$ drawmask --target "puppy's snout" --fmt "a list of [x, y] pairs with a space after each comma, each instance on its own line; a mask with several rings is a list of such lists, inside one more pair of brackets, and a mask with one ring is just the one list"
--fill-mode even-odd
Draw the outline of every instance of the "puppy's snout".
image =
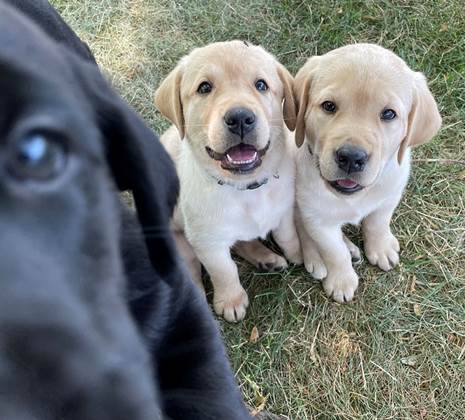
[[340, 169], [344, 171], [348, 174], [356, 172], [360, 172], [364, 170], [368, 160], [368, 156], [367, 152], [363, 149], [359, 147], [350, 145], [344, 145], [335, 152], [335, 159], [337, 164]]
[[241, 137], [241, 139], [255, 128], [256, 124], [256, 117], [254, 113], [249, 109], [242, 107], [236, 107], [228, 110], [224, 116], [224, 122], [226, 126], [230, 132]]

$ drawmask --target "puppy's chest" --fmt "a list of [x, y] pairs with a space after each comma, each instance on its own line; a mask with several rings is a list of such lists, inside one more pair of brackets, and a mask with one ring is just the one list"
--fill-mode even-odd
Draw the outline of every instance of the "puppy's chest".
[[278, 198], [280, 195], [276, 188], [269, 186], [263, 186], [256, 190], [244, 191], [236, 191], [234, 195], [235, 203], [230, 207], [226, 209], [225, 215], [227, 220], [234, 221], [231, 226], [234, 230], [230, 232], [240, 240], [247, 240], [259, 237], [265, 237], [269, 232], [277, 227], [286, 209], [286, 200], [282, 198]]
[[225, 241], [249, 240], [259, 237], [264, 237], [272, 230], [278, 226], [284, 214], [292, 204], [282, 193], [281, 188], [275, 185], [265, 185], [254, 190], [240, 191], [225, 185], [208, 194], [201, 196], [197, 196], [194, 200], [190, 199], [188, 203], [184, 201], [184, 208], [187, 224], [195, 224], [202, 230], [214, 231], [215, 235], [223, 237]]
[[357, 203], [353, 203], [339, 200], [338, 204], [334, 203], [328, 208], [331, 209], [328, 213], [337, 221], [351, 224], [358, 225], [365, 216], [368, 210], [363, 204]]
[[247, 191], [248, 196], [243, 201], [242, 205], [237, 207], [237, 216], [240, 221], [242, 221], [243, 227], [240, 239], [249, 239], [248, 236], [257, 237], [255, 236], [265, 237], [270, 230], [274, 229], [278, 225], [283, 213], [281, 206], [275, 203], [274, 204], [270, 194], [264, 191], [255, 195], [251, 192]]
[[337, 224], [350, 224], [357, 225], [369, 214], [380, 207], [384, 201], [384, 196], [377, 194], [370, 194], [369, 196], [358, 199], [357, 197], [347, 198], [328, 195], [321, 197], [317, 206], [314, 202], [310, 206], [313, 210], [314, 218], [321, 220], [324, 224], [328, 223]]

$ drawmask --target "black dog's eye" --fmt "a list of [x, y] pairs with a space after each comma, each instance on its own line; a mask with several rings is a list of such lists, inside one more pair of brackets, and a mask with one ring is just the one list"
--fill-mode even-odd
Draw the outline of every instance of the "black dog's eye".
[[325, 112], [330, 113], [335, 113], [337, 109], [337, 108], [334, 102], [330, 101], [324, 101], [321, 105], [322, 108]]
[[266, 91], [268, 90], [268, 86], [266, 82], [262, 79], [258, 79], [260, 80], [256, 81], [255, 86], [258, 91]]
[[380, 116], [381, 120], [393, 120], [395, 117], [396, 119], [396, 113], [394, 110], [390, 109], [385, 109], [381, 112]]
[[12, 147], [7, 164], [7, 169], [9, 173], [17, 179], [22, 180], [31, 179], [39, 181], [44, 181], [51, 180], [61, 172], [65, 166], [67, 155], [64, 146], [51, 136], [44, 134], [34, 133], [26, 136], [15, 143]]
[[198, 86], [197, 91], [200, 94], [207, 94], [211, 92], [213, 87], [209, 82], [204, 81]]

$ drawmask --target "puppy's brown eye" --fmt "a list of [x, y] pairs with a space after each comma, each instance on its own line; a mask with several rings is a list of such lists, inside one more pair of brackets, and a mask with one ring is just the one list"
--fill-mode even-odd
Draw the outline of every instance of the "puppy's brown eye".
[[322, 108], [325, 112], [330, 113], [335, 113], [337, 109], [337, 108], [334, 102], [330, 101], [324, 101], [321, 105]]
[[266, 82], [262, 79], [259, 79], [255, 84], [256, 89], [259, 91], [266, 91], [268, 90], [268, 86]]
[[381, 120], [388, 120], [386, 121], [393, 120], [395, 117], [396, 119], [396, 113], [394, 110], [390, 109], [385, 109], [381, 112], [380, 116]]
[[200, 94], [207, 94], [211, 92], [213, 87], [209, 82], [203, 81], [198, 87], [197, 92]]

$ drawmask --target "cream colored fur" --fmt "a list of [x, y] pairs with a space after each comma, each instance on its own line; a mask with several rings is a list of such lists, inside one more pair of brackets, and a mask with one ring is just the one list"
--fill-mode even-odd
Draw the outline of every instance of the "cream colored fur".
[[[352, 266], [352, 260], [361, 256], [357, 247], [344, 237], [341, 229], [344, 224], [362, 224], [365, 253], [369, 262], [387, 272], [399, 263], [399, 243], [390, 230], [391, 217], [401, 198], [409, 177], [410, 167], [410, 147], [429, 141], [440, 128], [441, 120], [436, 103], [427, 86], [424, 76], [411, 70], [398, 56], [379, 46], [368, 44], [356, 44], [337, 49], [322, 56], [310, 58], [295, 77], [294, 90], [299, 106], [295, 139], [300, 148], [297, 153], [296, 197], [298, 210], [296, 216], [306, 269], [317, 279], [323, 279], [323, 286], [327, 294], [339, 302], [351, 301], [358, 286], [358, 276]], [[348, 176], [365, 188], [346, 196], [335, 190], [329, 183], [345, 177], [340, 172], [334, 155], [337, 149], [347, 144], [363, 147], [368, 153], [369, 157], [365, 170]], [[392, 121], [382, 121], [379, 116], [384, 109], [394, 109], [397, 115]], [[333, 101], [338, 109], [333, 113], [325, 112], [321, 105], [325, 101]]]
[[[162, 137], [162, 142], [175, 162], [181, 185], [180, 196], [172, 224], [177, 236], [179, 247], [187, 262], [194, 280], [201, 286], [200, 263], [204, 266], [210, 277], [214, 288], [213, 304], [215, 311], [229, 321], [238, 321], [244, 318], [249, 301], [247, 294], [240, 282], [237, 267], [231, 256], [231, 248], [257, 266], [270, 269], [281, 269], [287, 266], [286, 260], [261, 244], [256, 238], [264, 238], [271, 232], [289, 260], [296, 262], [301, 261], [300, 246], [294, 224], [295, 146], [288, 128], [293, 129], [295, 124], [295, 106], [292, 89], [292, 77], [273, 57], [261, 48], [237, 41], [214, 44], [195, 50], [183, 59], [157, 90], [155, 101], [159, 110], [175, 124]], [[257, 148], [261, 149], [271, 142], [262, 164], [250, 174], [233, 174], [224, 169], [204, 151], [207, 146], [221, 153], [228, 147], [223, 119], [226, 110], [242, 105], [253, 110], [258, 119], [256, 138]], [[196, 91], [198, 84], [206, 80], [212, 83], [213, 89], [209, 95], [199, 95]], [[264, 79], [270, 87], [268, 92], [258, 92], [254, 85], [257, 79]], [[247, 185], [268, 178], [267, 184], [252, 190], [240, 190]], [[219, 185], [218, 180], [226, 181], [224, 185]]]

